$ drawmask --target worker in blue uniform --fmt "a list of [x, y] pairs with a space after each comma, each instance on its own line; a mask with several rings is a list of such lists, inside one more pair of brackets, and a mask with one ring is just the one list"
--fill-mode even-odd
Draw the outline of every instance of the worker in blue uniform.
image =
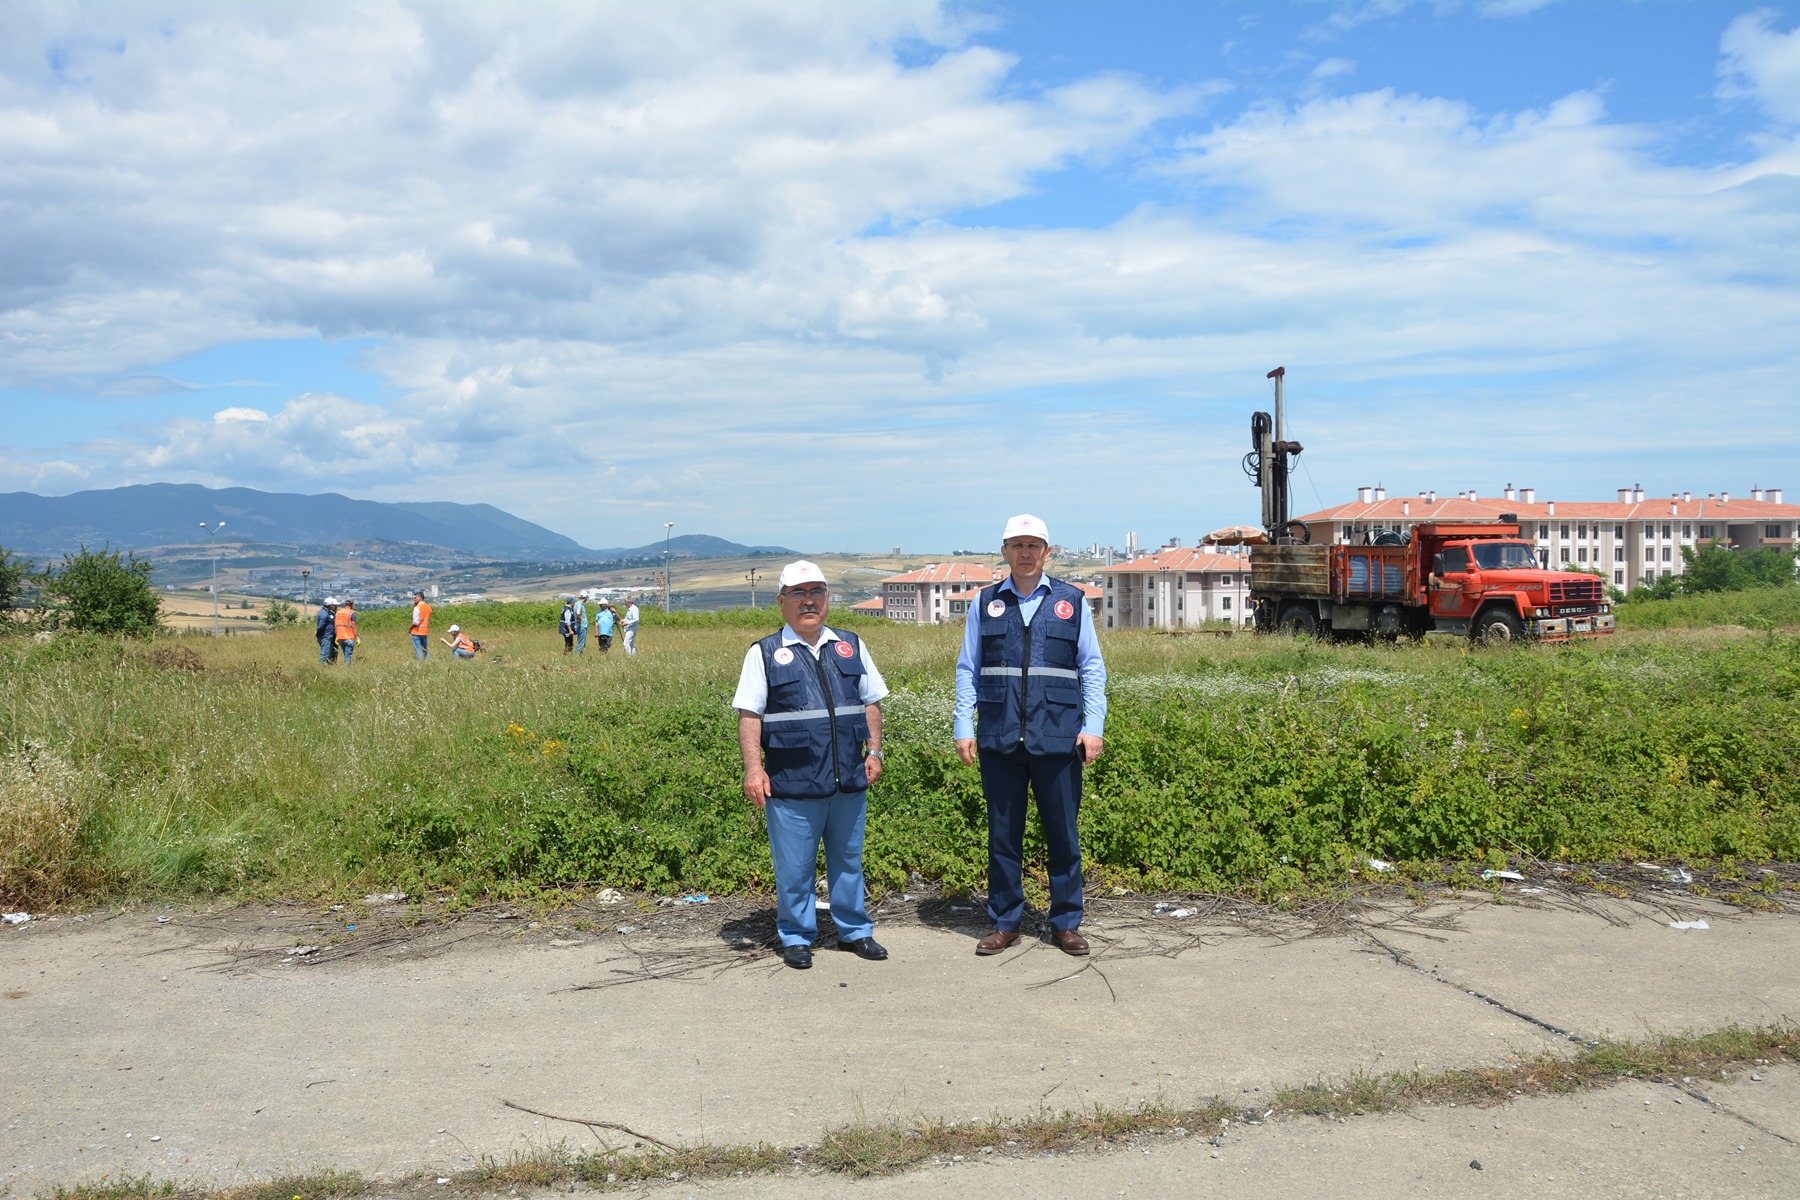
[[826, 626], [830, 590], [819, 567], [805, 560], [789, 564], [779, 576], [777, 600], [785, 626], [752, 645], [745, 656], [733, 705], [737, 710], [745, 797], [765, 812], [777, 894], [777, 929], [783, 961], [792, 968], [809, 969], [818, 926], [815, 896], [817, 854], [824, 843], [830, 908], [840, 947], [871, 961], [885, 960], [889, 953], [872, 937], [873, 926], [866, 910], [862, 859], [867, 790], [882, 774], [882, 731], [880, 703], [888, 691], [866, 647], [855, 633]]
[[1010, 570], [1009, 578], [983, 589], [969, 612], [956, 672], [955, 745], [963, 764], [979, 763], [988, 816], [989, 878], [988, 916], [993, 929], [977, 942], [977, 955], [997, 954], [1019, 941], [1023, 915], [1022, 861], [1028, 790], [1035, 798], [1048, 856], [1050, 940], [1068, 955], [1088, 955], [1090, 946], [1079, 930], [1083, 914], [1082, 876], [1077, 828], [1083, 765], [1101, 755], [1106, 711], [1105, 669], [1091, 615], [1081, 588], [1044, 574], [1050, 554], [1047, 526], [1027, 513], [1009, 519], [1003, 532], [1002, 556]]

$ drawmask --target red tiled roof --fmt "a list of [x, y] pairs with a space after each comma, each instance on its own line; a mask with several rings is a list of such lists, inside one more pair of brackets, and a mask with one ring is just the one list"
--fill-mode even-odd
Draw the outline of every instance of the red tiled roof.
[[1110, 573], [1164, 571], [1243, 571], [1249, 569], [1249, 559], [1244, 556], [1219, 554], [1196, 548], [1177, 548], [1161, 550], [1124, 563], [1099, 569]]
[[982, 586], [1005, 577], [1005, 569], [982, 563], [942, 563], [928, 565], [922, 568], [882, 579], [882, 583], [968, 584], [977, 583]]
[[884, 598], [876, 597], [871, 599], [862, 601], [850, 606], [851, 610], [869, 613], [880, 613], [884, 611], [885, 605]]

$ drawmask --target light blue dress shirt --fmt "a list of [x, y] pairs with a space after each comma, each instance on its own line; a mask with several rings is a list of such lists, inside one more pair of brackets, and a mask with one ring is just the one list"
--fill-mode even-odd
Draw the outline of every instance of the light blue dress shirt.
[[[1107, 708], [1105, 689], [1106, 672], [1089, 607], [1085, 600], [1081, 601], [1077, 648], [1077, 669], [1083, 694], [1083, 734], [1102, 738]], [[965, 635], [956, 668], [956, 700], [953, 718], [953, 737], [960, 740], [975, 737], [974, 716], [977, 697], [976, 679], [980, 664], [980, 616], [977, 605], [971, 604], [965, 619]], [[1043, 577], [1029, 597], [1020, 593], [1010, 575], [999, 587], [1020, 596], [1019, 606], [1022, 619], [1028, 627], [1050, 590]]]

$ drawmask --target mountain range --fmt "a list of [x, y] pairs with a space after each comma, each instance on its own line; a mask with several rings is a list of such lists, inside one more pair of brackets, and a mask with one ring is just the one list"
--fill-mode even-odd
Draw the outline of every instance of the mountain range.
[[[266, 492], [245, 488], [214, 489], [192, 484], [145, 484], [47, 497], [24, 492], [0, 493], [0, 548], [43, 559], [86, 547], [136, 550], [206, 542], [200, 526], [224, 522], [218, 541], [303, 546], [328, 546], [372, 541], [425, 544], [476, 557], [503, 560], [593, 562], [661, 557], [663, 541], [638, 547], [594, 549], [490, 505], [443, 502], [382, 502], [354, 499], [335, 493], [311, 495]], [[709, 535], [691, 534], [671, 539], [669, 547], [676, 557], [698, 558], [792, 553], [776, 546], [746, 546]]]

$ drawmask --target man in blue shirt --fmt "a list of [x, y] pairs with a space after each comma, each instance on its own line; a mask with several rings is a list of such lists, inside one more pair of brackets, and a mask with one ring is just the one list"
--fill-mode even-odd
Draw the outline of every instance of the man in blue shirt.
[[977, 942], [977, 955], [994, 955], [1017, 943], [1023, 915], [1022, 860], [1028, 789], [1035, 797], [1048, 852], [1051, 940], [1066, 953], [1086, 956], [1090, 947], [1079, 931], [1084, 908], [1077, 828], [1082, 766], [1102, 754], [1106, 708], [1104, 664], [1084, 594], [1077, 586], [1044, 575], [1049, 556], [1048, 528], [1040, 518], [1026, 514], [1009, 519], [1003, 533], [1002, 556], [1010, 569], [1009, 578], [984, 589], [969, 611], [956, 673], [955, 743], [963, 764], [979, 763], [988, 812], [990, 932]]
[[825, 848], [830, 909], [841, 947], [871, 961], [886, 960], [889, 952], [872, 938], [873, 924], [866, 910], [862, 861], [867, 791], [882, 771], [880, 702], [888, 691], [866, 648], [854, 632], [827, 627], [828, 586], [817, 564], [803, 560], [788, 565], [780, 575], [777, 599], [785, 627], [753, 644], [745, 655], [735, 696], [745, 798], [764, 810], [775, 878], [777, 927], [783, 961], [792, 968], [809, 969], [818, 926], [815, 895], [816, 863], [821, 842]]

